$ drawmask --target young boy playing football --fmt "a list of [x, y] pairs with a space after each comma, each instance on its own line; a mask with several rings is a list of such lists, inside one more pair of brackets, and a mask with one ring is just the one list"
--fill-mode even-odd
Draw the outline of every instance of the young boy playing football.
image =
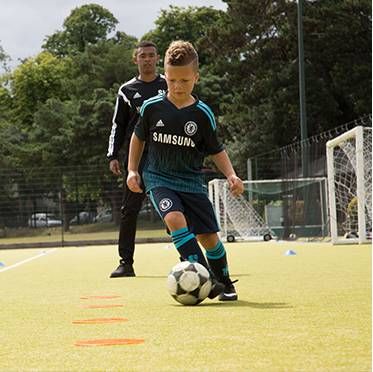
[[[153, 204], [171, 233], [172, 239], [180, 255], [183, 259], [202, 264], [212, 272], [213, 285], [209, 298], [218, 296], [221, 301], [237, 301], [237, 293], [229, 275], [226, 251], [217, 234], [219, 228], [212, 205], [208, 197], [201, 170], [205, 156], [210, 156], [218, 168], [226, 177], [233, 195], [240, 195], [243, 191], [243, 183], [234, 170], [223, 146], [217, 139], [215, 118], [210, 108], [191, 93], [199, 77], [198, 62], [198, 55], [191, 43], [179, 40], [171, 43], [165, 55], [164, 67], [168, 90], [166, 94], [154, 97], [144, 102], [140, 111], [140, 119], [131, 138], [127, 184], [132, 192], [143, 192], [142, 185], [138, 169], [145, 141], [148, 145], [148, 154], [143, 173], [143, 182]], [[198, 243], [198, 240], [205, 249], [207, 262]]]

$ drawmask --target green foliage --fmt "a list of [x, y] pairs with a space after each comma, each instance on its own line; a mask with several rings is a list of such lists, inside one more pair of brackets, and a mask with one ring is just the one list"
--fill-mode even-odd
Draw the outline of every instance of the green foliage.
[[64, 56], [68, 54], [73, 54], [84, 51], [87, 45], [93, 44], [106, 39], [109, 33], [114, 30], [118, 22], [111, 12], [97, 4], [88, 4], [74, 9], [71, 13], [65, 20], [63, 25], [64, 31], [59, 31], [46, 38], [43, 48], [58, 56]]
[[[323, 81], [323, 85], [330, 99], [334, 101], [337, 110], [327, 117], [332, 123], [349, 121], [367, 113], [371, 111], [371, 16], [372, 10], [371, 1], [364, 0], [354, 1], [347, 0], [336, 2], [332, 0], [318, 1], [310, 4], [306, 9], [305, 22], [305, 42], [308, 52], [309, 63], [312, 67], [312, 77]], [[332, 128], [325, 123], [322, 127]]]
[[76, 102], [67, 101], [63, 102], [58, 98], [50, 98], [39, 108], [34, 117], [34, 122], [30, 131], [29, 142], [29, 159], [41, 166], [63, 166], [71, 163], [71, 159], [73, 147], [74, 125], [74, 120], [78, 114], [77, 111]]
[[[106, 151], [117, 90], [120, 84], [133, 76], [136, 72], [136, 67], [132, 61], [132, 51], [138, 40], [119, 31], [109, 40], [108, 35], [114, 28], [117, 22], [110, 12], [96, 5], [88, 5], [74, 10], [64, 23], [64, 29], [49, 37], [44, 45], [45, 51], [33, 58], [27, 59], [8, 76], [2, 76], [3, 84], [0, 88], [0, 133], [1, 155], [0, 166], [6, 168], [21, 167], [23, 182], [17, 184], [21, 187], [35, 181], [34, 168], [44, 167], [42, 182], [37, 184], [37, 193], [47, 195], [51, 192], [59, 192], [63, 184], [63, 201], [65, 208], [69, 208], [69, 200], [76, 200], [78, 195], [81, 202], [90, 202], [92, 196], [100, 195], [106, 187], [106, 177], [93, 179], [87, 184], [76, 186], [76, 175], [72, 176], [60, 173], [56, 176], [56, 170], [63, 169], [67, 166], [92, 165], [107, 168]], [[30, 194], [31, 200], [36, 190], [34, 186], [25, 187], [25, 195]], [[45, 180], [56, 179], [56, 189], [52, 191]], [[11, 199], [11, 194], [3, 196]], [[7, 85], [6, 77], [11, 82]]]
[[142, 39], [151, 40], [156, 43], [162, 58], [171, 41], [180, 39], [192, 42], [198, 50], [201, 64], [208, 63], [209, 59], [208, 54], [203, 49], [199, 49], [199, 43], [207, 35], [209, 28], [215, 24], [223, 15], [223, 12], [209, 7], [179, 7], [171, 5], [168, 10], [162, 10], [160, 16], [155, 22], [156, 28], [143, 36]]
[[[27, 59], [12, 72], [6, 71], [0, 79], [0, 166], [52, 166], [90, 164], [104, 165], [106, 149], [117, 90], [120, 84], [135, 75], [137, 70], [132, 61], [132, 51], [137, 42], [135, 38], [118, 31], [109, 39], [109, 34], [116, 29], [117, 21], [110, 11], [96, 4], [87, 4], [73, 10], [64, 22], [62, 29], [47, 37], [43, 46], [44, 52]], [[244, 176], [246, 169], [246, 158], [269, 151], [299, 139], [298, 57], [297, 34], [297, 2], [286, 0], [225, 0], [227, 12], [205, 7], [171, 7], [161, 12], [154, 28], [141, 38], [155, 41], [162, 57], [171, 40], [182, 39], [190, 41], [196, 46], [200, 56], [200, 79], [195, 91], [201, 99], [211, 106], [219, 122], [219, 132], [240, 174]], [[371, 2], [367, 0], [316, 0], [305, 1], [304, 18], [304, 32], [307, 116], [309, 136], [354, 119], [371, 111]], [[6, 68], [8, 57], [0, 46], [0, 63]]]
[[[225, 95], [220, 101], [222, 120], [227, 146], [239, 171], [244, 174], [246, 158], [269, 151], [299, 139], [298, 57], [297, 42], [297, 3], [284, 0], [275, 1], [252, 0], [242, 1], [226, 0], [228, 7], [226, 15], [211, 29], [203, 44], [215, 58], [212, 69], [219, 75], [226, 77], [231, 84], [230, 95]], [[367, 1], [354, 2], [345, 0], [337, 2], [331, 0], [306, 2], [304, 23], [306, 76], [306, 90], [308, 129], [310, 135], [317, 133], [356, 118], [371, 110], [371, 40], [371, 4]]]
[[2, 46], [0, 44], [0, 67], [6, 72], [10, 71], [9, 70], [8, 63], [10, 60], [10, 58], [4, 50]]
[[48, 52], [42, 52], [34, 58], [29, 58], [14, 71], [11, 78], [11, 85], [13, 97], [15, 116], [16, 121], [27, 131], [33, 120], [33, 115], [39, 105], [44, 103], [49, 98], [54, 97], [58, 97], [63, 100], [67, 98], [67, 80], [68, 75], [67, 64], [64, 60], [59, 59]]
[[115, 85], [120, 84], [136, 74], [137, 70], [132, 60], [132, 52], [137, 40], [127, 35], [125, 38], [122, 34], [119, 40], [112, 40], [102, 41], [94, 45], [88, 46], [85, 51], [76, 55], [71, 58], [71, 66], [70, 70], [72, 78], [70, 82], [70, 95], [80, 98], [91, 97], [94, 90], [98, 88], [109, 89]]
[[0, 123], [11, 119], [11, 114], [13, 102], [10, 91], [6, 88], [0, 85]]

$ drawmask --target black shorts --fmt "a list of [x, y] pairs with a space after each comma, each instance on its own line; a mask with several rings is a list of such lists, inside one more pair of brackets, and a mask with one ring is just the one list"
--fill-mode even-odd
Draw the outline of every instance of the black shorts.
[[184, 214], [190, 230], [195, 234], [213, 233], [220, 231], [213, 207], [207, 195], [202, 193], [188, 193], [171, 190], [163, 187], [159, 187], [149, 191], [150, 200], [163, 220], [170, 211], [178, 211]]

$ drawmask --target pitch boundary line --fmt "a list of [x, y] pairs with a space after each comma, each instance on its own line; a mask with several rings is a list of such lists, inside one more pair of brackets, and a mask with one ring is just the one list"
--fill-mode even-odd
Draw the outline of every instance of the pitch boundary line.
[[24, 260], [18, 262], [10, 266], [0, 269], [0, 273], [9, 270], [13, 269], [22, 265], [26, 263], [36, 259], [48, 255], [46, 254], [50, 254], [56, 251], [59, 248], [55, 248], [41, 253], [37, 255]]

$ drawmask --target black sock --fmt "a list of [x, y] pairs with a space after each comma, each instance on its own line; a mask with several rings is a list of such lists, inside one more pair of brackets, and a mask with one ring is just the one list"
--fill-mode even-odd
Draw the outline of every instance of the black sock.
[[215, 276], [216, 276], [217, 280], [223, 283], [228, 283], [230, 279], [229, 277], [229, 273], [227, 261], [227, 257], [225, 249], [223, 244], [220, 240], [215, 247], [209, 250], [206, 250], [206, 256], [211, 269]]
[[183, 259], [192, 262], [197, 262], [199, 263], [208, 269], [209, 268], [207, 262], [199, 245], [194, 234], [189, 231], [187, 227], [171, 232], [172, 240], [180, 255]]

